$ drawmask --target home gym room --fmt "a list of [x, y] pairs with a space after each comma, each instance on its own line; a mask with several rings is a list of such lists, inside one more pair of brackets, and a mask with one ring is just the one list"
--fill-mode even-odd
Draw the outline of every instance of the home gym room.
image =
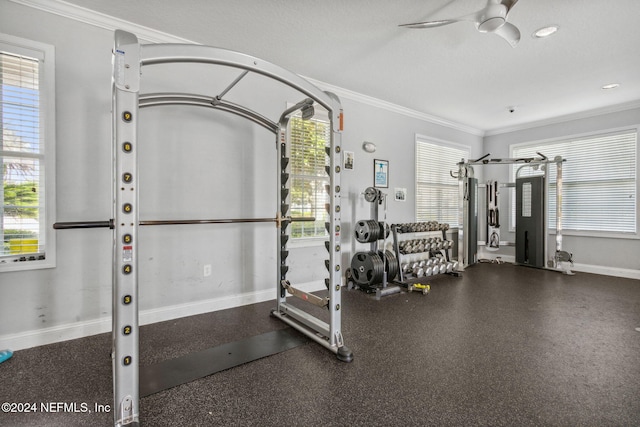
[[0, 269], [0, 426], [330, 425], [343, 426], [633, 426], [640, 421], [640, 270], [638, 216], [638, 129], [640, 125], [640, 2], [488, 0], [270, 2], [75, 0], [0, 0], [0, 60], [3, 181]]

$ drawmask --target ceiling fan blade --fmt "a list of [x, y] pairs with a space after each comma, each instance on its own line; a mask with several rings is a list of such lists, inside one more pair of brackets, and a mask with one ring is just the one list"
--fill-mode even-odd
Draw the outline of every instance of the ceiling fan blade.
[[430, 21], [415, 23], [404, 24], [398, 25], [401, 27], [416, 29], [431, 28], [438, 27], [451, 24], [459, 21], [456, 19], [449, 19], [447, 20], [442, 20]]
[[507, 15], [519, 0], [502, 0], [501, 3], [502, 4], [507, 7]]
[[401, 27], [416, 29], [432, 28], [437, 27], [443, 26], [462, 21], [477, 22], [479, 12], [474, 13], [452, 19], [436, 20], [423, 22], [404, 24], [398, 25]]
[[520, 40], [521, 36], [520, 32], [517, 27], [510, 23], [506, 22], [502, 26], [493, 32], [495, 34], [501, 37], [507, 41], [514, 49]]

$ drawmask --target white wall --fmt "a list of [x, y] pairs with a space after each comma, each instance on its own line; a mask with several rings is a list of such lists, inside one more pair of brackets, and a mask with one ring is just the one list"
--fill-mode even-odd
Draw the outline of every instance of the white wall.
[[[343, 149], [355, 152], [354, 171], [344, 171], [342, 177], [344, 190], [348, 191], [349, 203], [343, 203], [344, 208], [342, 217], [346, 235], [350, 239], [344, 244], [343, 263], [348, 263], [355, 252], [368, 250], [369, 244], [361, 244], [351, 238], [353, 231], [352, 227], [357, 221], [370, 218], [371, 203], [365, 201], [361, 193], [368, 187], [373, 186], [373, 159], [389, 160], [389, 188], [380, 190], [388, 194], [387, 209], [388, 223], [416, 222], [415, 213], [415, 140], [417, 134], [469, 146], [471, 150], [471, 156], [479, 156], [482, 150], [482, 137], [415, 119], [399, 113], [394, 113], [346, 99], [342, 101], [346, 111]], [[403, 202], [395, 201], [393, 189], [398, 187], [407, 189], [407, 200]], [[374, 142], [377, 146], [376, 153], [366, 153], [362, 148], [363, 141]], [[452, 164], [452, 170], [456, 172], [456, 166]], [[382, 208], [378, 214], [383, 217]]]
[[[162, 107], [140, 111], [139, 161], [140, 219], [266, 217], [275, 215], [275, 136], [256, 125], [221, 112], [192, 108]], [[112, 31], [3, 0], [0, 27], [4, 33], [56, 46], [57, 221], [105, 220], [111, 217], [111, 67]], [[275, 228], [272, 224], [141, 227], [139, 251], [141, 324], [274, 298], [276, 277]], [[111, 232], [106, 229], [57, 231], [57, 268], [0, 274], [0, 313], [5, 321], [0, 322], [0, 347], [17, 349], [107, 331], [111, 326]], [[342, 173], [343, 199], [343, 263], [348, 264], [354, 249], [350, 223], [369, 216], [369, 206], [359, 194], [373, 183], [373, 158], [382, 158], [390, 161], [390, 188], [407, 187], [409, 198], [405, 203], [390, 201], [388, 215], [390, 222], [414, 221], [414, 149], [415, 133], [469, 145], [474, 153], [481, 153], [482, 137], [385, 108], [355, 98], [342, 100], [345, 116], [343, 149], [356, 152], [354, 170]], [[180, 65], [165, 68], [153, 67], [144, 68], [142, 92], [178, 90], [186, 92], [218, 94], [240, 73], [197, 68], [187, 73]], [[288, 102], [298, 102], [304, 96], [248, 75], [226, 98], [243, 104], [276, 121]], [[324, 245], [291, 248], [289, 277], [293, 283], [321, 284], [326, 274]], [[373, 155], [360, 150], [363, 140], [376, 142], [379, 150]], [[203, 265], [213, 264], [214, 275], [203, 278]]]
[[[640, 125], [640, 108], [636, 108], [585, 118], [570, 120], [511, 132], [488, 136], [484, 140], [484, 151], [491, 154], [493, 158], [509, 157], [509, 146], [513, 144], [573, 136], [593, 132], [604, 132], [614, 129]], [[563, 249], [574, 254], [574, 262], [578, 265], [576, 270], [625, 275], [632, 277], [640, 277], [640, 258], [638, 254], [640, 243], [638, 239], [575, 236], [566, 231], [563, 236]], [[483, 166], [486, 180], [492, 179], [501, 182], [509, 182], [509, 166]], [[502, 222], [505, 227], [501, 227], [501, 240], [515, 241], [515, 233], [507, 233], [506, 216]], [[500, 201], [500, 212], [509, 212], [509, 198], [504, 191]], [[512, 246], [501, 250], [496, 254], [509, 257], [516, 255]], [[549, 240], [551, 254], [555, 249], [555, 235], [550, 235]], [[567, 159], [565, 169], [571, 167], [571, 159]], [[611, 220], [615, 222], [615, 212], [611, 212]]]

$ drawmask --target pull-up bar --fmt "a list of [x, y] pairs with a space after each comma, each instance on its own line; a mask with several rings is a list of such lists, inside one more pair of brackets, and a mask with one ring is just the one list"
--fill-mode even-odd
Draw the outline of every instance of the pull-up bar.
[[[140, 220], [137, 225], [143, 226], [166, 225], [181, 225], [204, 224], [218, 224], [241, 223], [253, 223], [276, 222], [279, 227], [283, 221], [300, 222], [313, 222], [317, 219], [314, 217], [267, 217], [263, 218], [246, 218], [224, 219], [210, 219], [188, 220]], [[56, 222], [53, 226], [54, 229], [76, 229], [99, 228], [114, 228], [114, 219], [106, 221], [86, 221], [64, 222]]]
[[100, 228], [109, 228], [114, 229], [114, 224], [113, 219], [106, 221], [85, 221], [63, 222], [57, 222], [53, 224], [53, 229], [77, 229]]

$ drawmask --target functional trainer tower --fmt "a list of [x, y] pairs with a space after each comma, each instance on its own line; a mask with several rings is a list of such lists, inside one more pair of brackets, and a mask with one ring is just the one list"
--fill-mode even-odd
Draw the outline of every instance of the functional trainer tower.
[[[336, 354], [340, 360], [350, 362], [354, 356], [344, 344], [341, 329], [341, 296], [342, 276], [341, 269], [340, 164], [342, 121], [342, 109], [337, 96], [320, 90], [299, 76], [268, 62], [236, 52], [201, 45], [167, 44], [141, 45], [134, 34], [116, 30], [113, 54], [113, 201], [113, 219], [105, 221], [56, 223], [54, 227], [58, 229], [108, 227], [113, 230], [113, 351], [114, 423], [116, 427], [139, 425], [139, 419], [138, 227], [150, 225], [230, 223], [237, 222], [275, 222], [277, 229], [276, 308], [270, 313]], [[276, 138], [278, 173], [277, 205], [280, 209], [273, 218], [221, 219], [168, 221], [140, 220], [138, 216], [139, 209], [137, 144], [139, 108], [161, 105], [184, 105], [206, 107], [229, 112], [245, 118], [273, 132]], [[287, 133], [287, 124], [294, 113], [300, 109], [303, 119], [313, 116], [313, 104], [318, 104], [328, 111], [331, 130], [330, 144], [325, 147], [328, 163], [325, 169], [329, 177], [327, 212], [328, 260], [324, 260], [329, 276], [325, 281], [330, 295], [325, 299], [294, 288], [287, 279], [288, 227], [293, 221], [306, 219], [288, 217], [290, 204], [289, 173], [290, 146]], [[236, 68], [243, 72], [221, 93], [215, 97], [181, 93], [139, 94], [142, 67], [169, 63], [200, 63]], [[278, 123], [240, 105], [223, 100], [223, 96], [250, 71], [273, 79], [302, 93], [307, 98], [282, 113]], [[329, 308], [329, 324], [287, 303], [286, 292], [319, 306]]]
[[[516, 174], [516, 183], [504, 185], [516, 188], [516, 263], [541, 268], [547, 268], [569, 274], [574, 274], [562, 263], [571, 262], [571, 254], [562, 250], [562, 169], [565, 159], [559, 156], [552, 160], [539, 153], [540, 157], [524, 158], [487, 159], [490, 153], [478, 159], [458, 162], [458, 175], [451, 173], [453, 177], [458, 179], [461, 204], [460, 221], [458, 236], [458, 258], [461, 268], [477, 263], [478, 199], [478, 180], [474, 176], [474, 166], [520, 164]], [[549, 211], [549, 164], [556, 164], [556, 222], [555, 253], [551, 258], [548, 253], [547, 237], [549, 232], [546, 216]], [[519, 177], [520, 172], [525, 168], [543, 171], [542, 175], [527, 177]]]

